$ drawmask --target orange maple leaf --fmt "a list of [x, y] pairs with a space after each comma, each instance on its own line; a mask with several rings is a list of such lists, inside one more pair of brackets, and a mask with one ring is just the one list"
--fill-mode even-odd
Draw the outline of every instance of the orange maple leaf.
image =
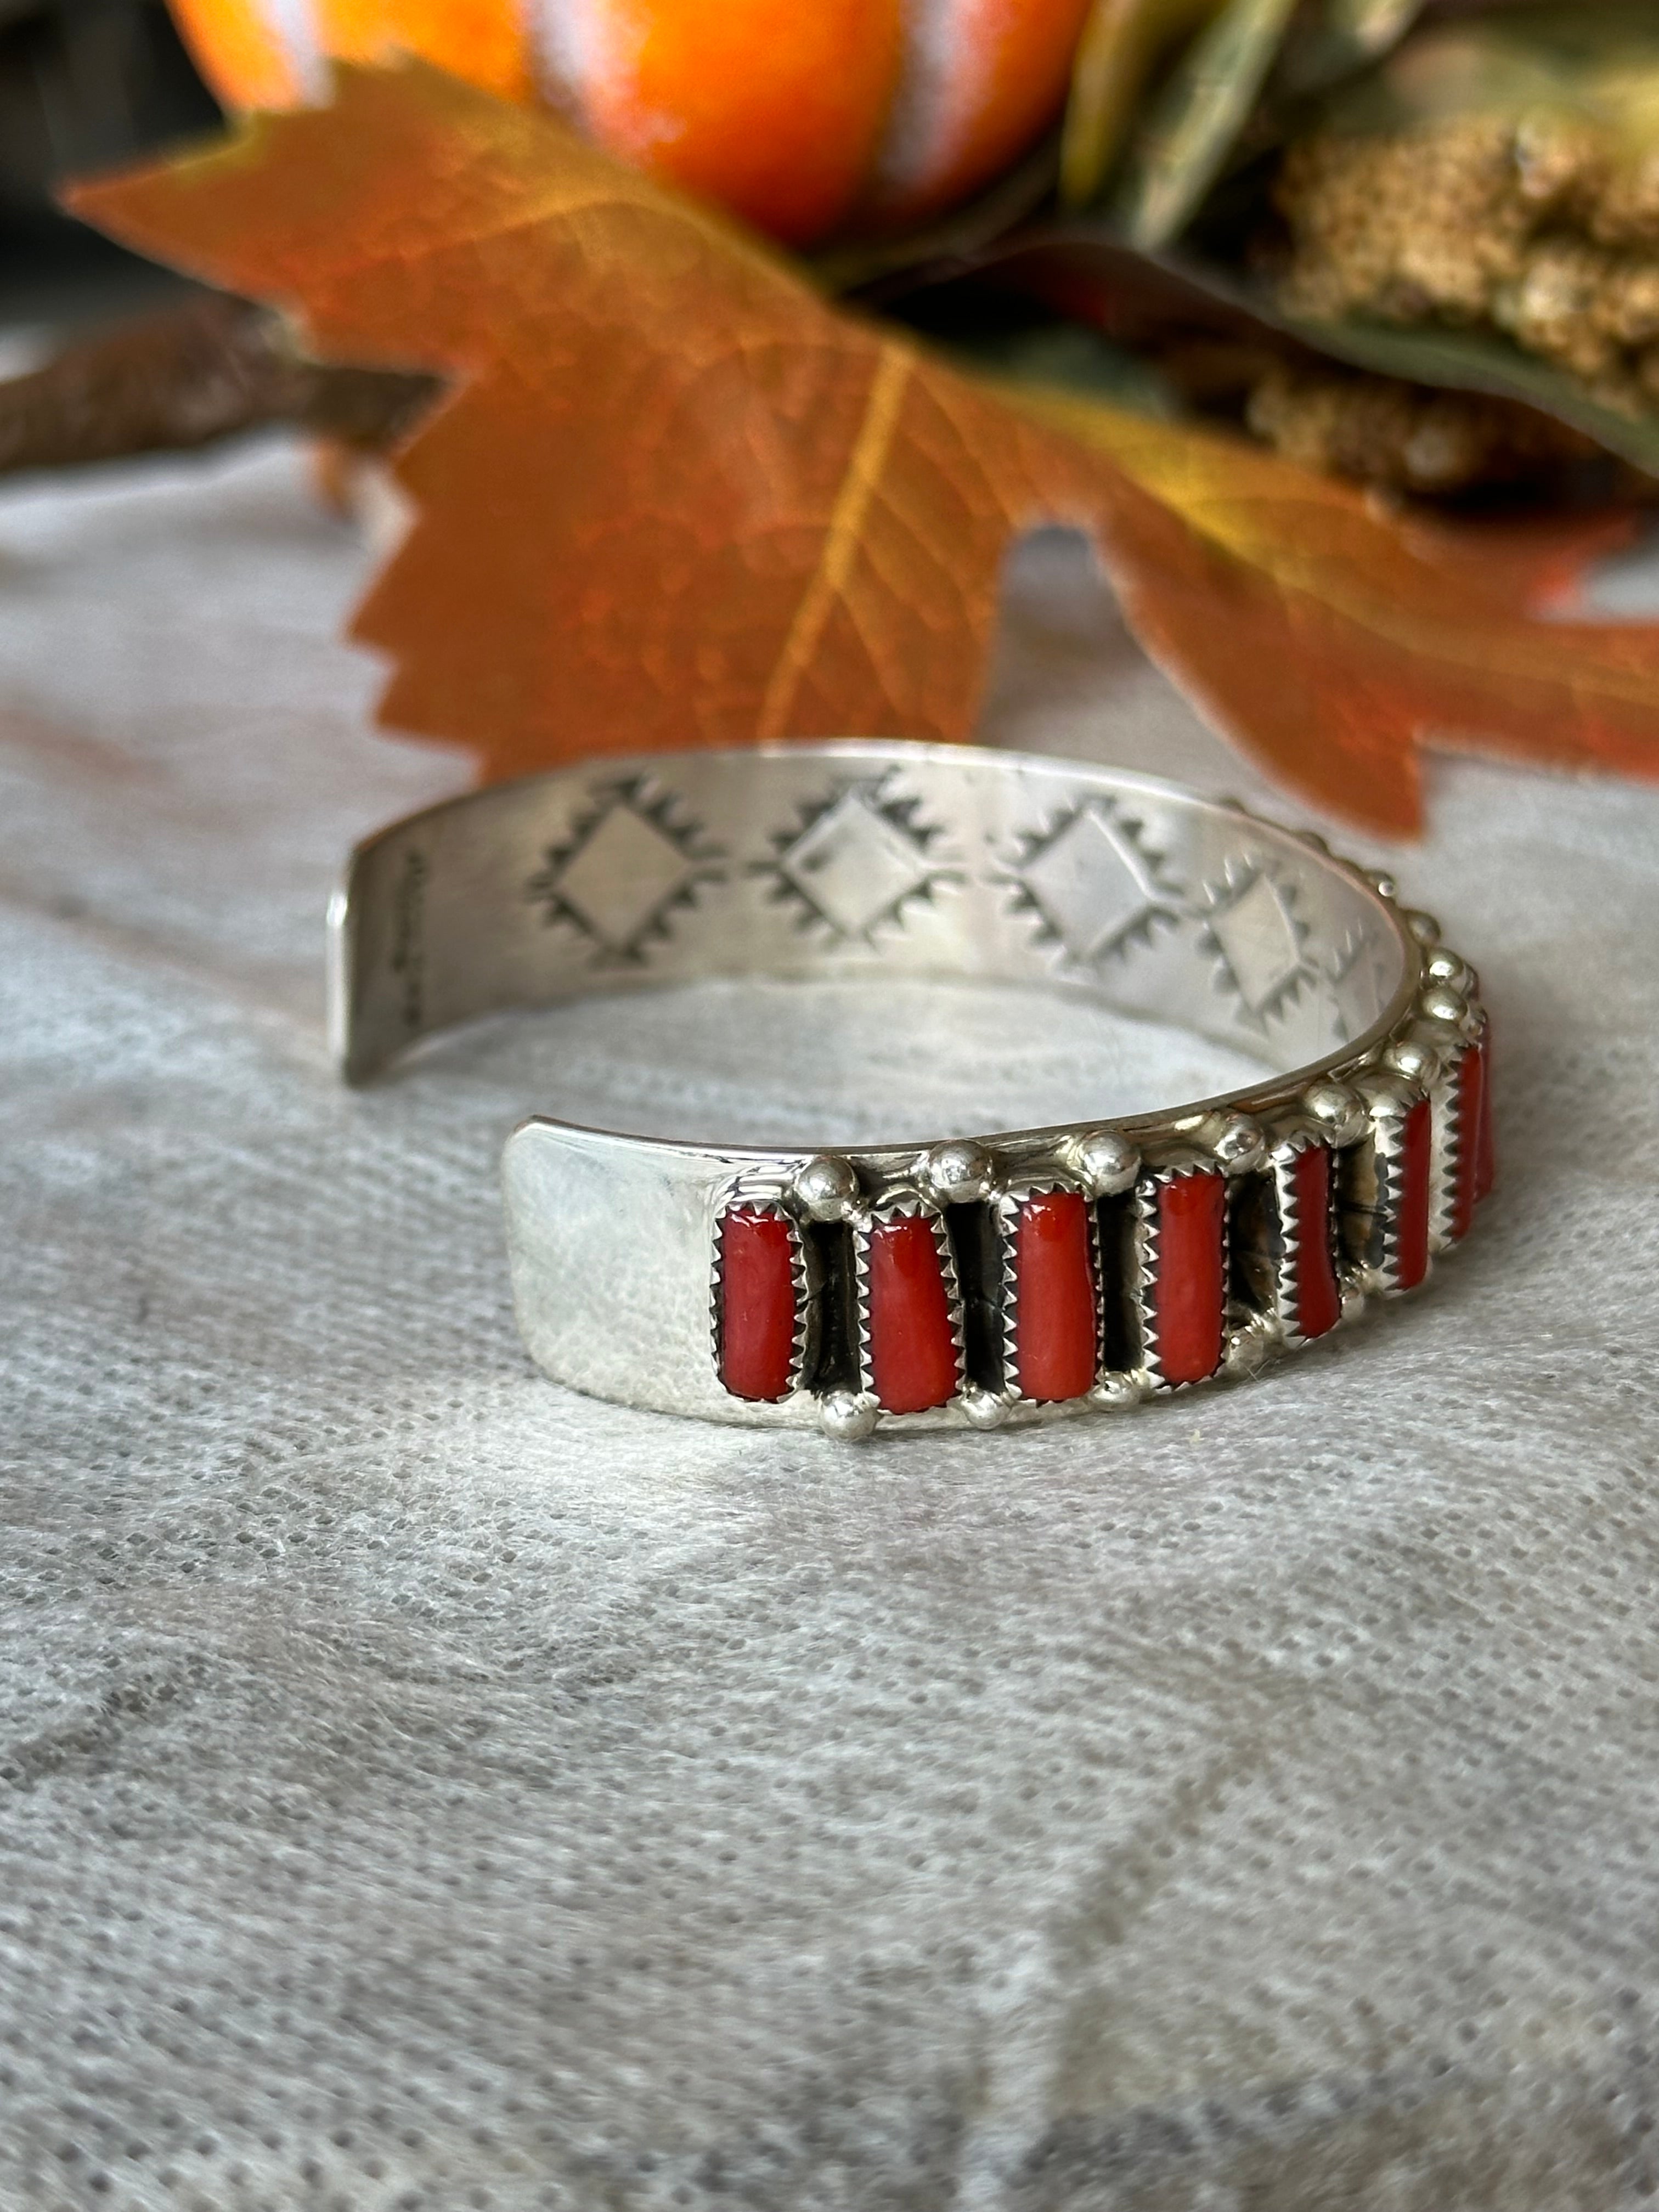
[[1425, 738], [1543, 763], [1659, 775], [1659, 629], [1538, 620], [1515, 588], [1547, 567], [1507, 558], [1483, 581], [1480, 536], [1391, 520], [1360, 494], [1235, 441], [1068, 398], [994, 390], [963, 376], [903, 337], [828, 304], [792, 265], [719, 217], [601, 155], [562, 125], [416, 64], [340, 70], [329, 107], [253, 118], [225, 143], [73, 193], [76, 211], [152, 253], [299, 313], [322, 356], [448, 373], [458, 384], [395, 462], [417, 520], [358, 613], [354, 633], [393, 661], [380, 719], [404, 730], [471, 744], [490, 779], [582, 754], [857, 732], [960, 739], [970, 731], [983, 684], [1002, 561], [1010, 539], [1047, 521], [1075, 524], [1093, 536], [1142, 642], [1231, 737], [1304, 798], [1380, 831], [1419, 825], [1419, 743]]

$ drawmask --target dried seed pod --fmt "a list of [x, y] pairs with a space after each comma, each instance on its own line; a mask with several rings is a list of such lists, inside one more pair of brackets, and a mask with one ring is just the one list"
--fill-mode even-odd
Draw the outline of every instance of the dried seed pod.
[[1606, 406], [1638, 413], [1647, 404], [1647, 352], [1659, 338], [1659, 26], [1650, 8], [1607, 3], [1568, 10], [1526, 8], [1475, 23], [1443, 24], [1417, 33], [1364, 84], [1328, 102], [1320, 122], [1285, 155], [1274, 192], [1291, 240], [1281, 296], [1291, 313], [1330, 320], [1358, 318], [1409, 328], [1457, 327], [1509, 339], [1525, 354], [1565, 372], [1587, 396]]
[[1252, 387], [1245, 411], [1251, 431], [1287, 457], [1321, 471], [1419, 495], [1445, 495], [1492, 483], [1547, 484], [1565, 468], [1594, 455], [1595, 443], [1582, 433], [1514, 403], [1481, 393], [1436, 391], [1395, 380], [1313, 364], [1297, 366], [1272, 364]]

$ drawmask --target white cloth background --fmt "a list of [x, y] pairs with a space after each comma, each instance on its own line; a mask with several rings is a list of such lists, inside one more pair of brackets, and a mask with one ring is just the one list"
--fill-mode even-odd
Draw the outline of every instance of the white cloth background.
[[[495, 1148], [533, 1107], [661, 1127], [853, 1133], [878, 1083], [883, 1128], [986, 1125], [1200, 1072], [1199, 1048], [1110, 1035], [1011, 994], [911, 993], [878, 1011], [741, 988], [602, 1005], [483, 1030], [374, 1091], [347, 1094], [325, 1060], [319, 975], [324, 900], [352, 838], [465, 780], [462, 759], [369, 732], [374, 666], [337, 641], [366, 556], [309, 503], [296, 456], [271, 446], [205, 465], [158, 465], [0, 498], [0, 2207], [628, 2212], [1553, 2212], [1646, 2204], [1659, 2178], [1659, 1491], [1655, 1462], [1659, 791], [1437, 764], [1430, 842], [1397, 860], [1407, 889], [1480, 963], [1498, 1020], [1502, 1189], [1427, 1294], [1251, 1387], [1039, 1434], [837, 1446], [659, 1419], [580, 1400], [536, 1376], [514, 1338], [498, 1222]], [[1207, 737], [1125, 638], [1081, 558], [1049, 542], [1019, 564], [988, 730], [996, 739], [1131, 761], [1293, 809]]]

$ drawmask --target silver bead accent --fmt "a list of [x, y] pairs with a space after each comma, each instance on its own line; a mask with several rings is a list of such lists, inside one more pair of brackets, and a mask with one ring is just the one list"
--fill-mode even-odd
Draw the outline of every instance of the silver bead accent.
[[871, 1437], [877, 1425], [879, 1412], [872, 1399], [845, 1390], [831, 1391], [819, 1401], [818, 1420], [824, 1434], [833, 1439], [846, 1442], [861, 1442]]
[[1395, 1042], [1389, 1047], [1385, 1058], [1388, 1066], [1397, 1073], [1425, 1087], [1432, 1084], [1441, 1073], [1442, 1062], [1439, 1054], [1425, 1041], [1413, 1036]]
[[963, 1413], [969, 1424], [977, 1430], [988, 1431], [1000, 1427], [1007, 1420], [1011, 1408], [1009, 1401], [995, 1393], [971, 1386], [963, 1395], [961, 1401]]
[[1468, 1004], [1462, 994], [1446, 987], [1441, 986], [1425, 993], [1419, 1001], [1419, 1012], [1425, 1021], [1451, 1028], [1461, 1034], [1468, 1033], [1474, 1026]]
[[819, 1155], [809, 1160], [796, 1172], [790, 1188], [799, 1206], [813, 1219], [828, 1222], [842, 1219], [858, 1206], [861, 1194], [858, 1175], [849, 1162], [835, 1155]]
[[1356, 1142], [1367, 1131], [1368, 1117], [1364, 1103], [1348, 1085], [1333, 1082], [1313, 1085], [1302, 1097], [1303, 1109], [1316, 1122], [1329, 1142], [1338, 1147]]
[[1419, 910], [1407, 910], [1401, 917], [1416, 941], [1426, 950], [1431, 951], [1438, 945], [1441, 934], [1440, 925], [1434, 916]]
[[1358, 872], [1363, 879], [1371, 886], [1381, 898], [1390, 902], [1398, 902], [1398, 883], [1388, 871], [1361, 867]]
[[972, 1140], [960, 1139], [937, 1145], [921, 1157], [916, 1168], [918, 1178], [934, 1198], [943, 1204], [966, 1204], [985, 1199], [995, 1187], [995, 1167], [990, 1153]]
[[1331, 849], [1328, 842], [1322, 833], [1311, 829], [1299, 829], [1294, 833], [1304, 844], [1317, 854], [1328, 854]]
[[1223, 1362], [1223, 1373], [1231, 1380], [1245, 1380], [1257, 1374], [1266, 1364], [1273, 1347], [1276, 1333], [1265, 1316], [1256, 1315], [1231, 1333]]
[[1267, 1157], [1266, 1138], [1257, 1123], [1247, 1115], [1233, 1114], [1220, 1120], [1209, 1138], [1209, 1148], [1225, 1174], [1235, 1176], [1260, 1168]]
[[1406, 1074], [1388, 1065], [1369, 1072], [1357, 1081], [1356, 1087], [1366, 1104], [1368, 1118], [1372, 1112], [1403, 1111], [1415, 1102], [1417, 1091], [1413, 1083]]
[[1129, 1410], [1139, 1404], [1144, 1394], [1144, 1385], [1137, 1375], [1128, 1372], [1113, 1372], [1101, 1376], [1089, 1393], [1091, 1403], [1103, 1410], [1121, 1412]]
[[1073, 1140], [1069, 1149], [1070, 1164], [1089, 1195], [1099, 1198], [1120, 1194], [1132, 1187], [1139, 1176], [1141, 1163], [1139, 1150], [1120, 1133], [1108, 1128], [1086, 1131]]
[[1443, 985], [1453, 992], [1467, 994], [1473, 981], [1473, 972], [1467, 963], [1456, 954], [1443, 947], [1432, 951], [1425, 963], [1425, 974], [1431, 983]]

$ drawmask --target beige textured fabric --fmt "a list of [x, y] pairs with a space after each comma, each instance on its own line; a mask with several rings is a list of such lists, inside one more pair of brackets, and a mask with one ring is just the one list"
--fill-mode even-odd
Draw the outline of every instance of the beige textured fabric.
[[[494, 1148], [534, 1105], [651, 1127], [855, 1132], [871, 1088], [923, 1131], [1202, 1076], [1199, 1048], [1110, 1030], [1007, 994], [914, 993], [877, 1009], [741, 989], [586, 1007], [481, 1031], [374, 1092], [348, 1096], [325, 1060], [318, 974], [323, 901], [349, 839], [463, 779], [461, 761], [368, 733], [374, 667], [335, 641], [364, 556], [308, 504], [295, 456], [275, 448], [0, 499], [0, 1332], [4, 1634], [0, 1653], [0, 2207], [611, 2212], [1556, 2212], [1645, 2204], [1659, 2176], [1659, 1837], [1655, 1433], [1659, 793], [1446, 763], [1435, 770], [1434, 836], [1399, 869], [1482, 969], [1498, 1023], [1503, 1186], [1475, 1239], [1421, 1297], [1249, 1388], [1043, 1433], [842, 1447], [657, 1419], [578, 1400], [532, 1373], [513, 1334], [497, 1215]], [[1050, 542], [1021, 563], [990, 732], [1258, 792], [1135, 654], [1078, 555]]]

